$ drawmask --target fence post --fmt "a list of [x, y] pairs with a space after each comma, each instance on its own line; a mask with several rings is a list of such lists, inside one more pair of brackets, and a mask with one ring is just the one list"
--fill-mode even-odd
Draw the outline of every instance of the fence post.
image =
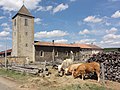
[[52, 63], [54, 63], [55, 59], [55, 52], [54, 48], [55, 50], [54, 45], [54, 40], [52, 40], [53, 47], [52, 56]]

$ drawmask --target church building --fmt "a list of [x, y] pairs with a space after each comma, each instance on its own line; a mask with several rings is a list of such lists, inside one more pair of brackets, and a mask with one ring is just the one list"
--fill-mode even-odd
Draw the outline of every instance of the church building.
[[[66, 58], [70, 58], [70, 51], [73, 51], [74, 55], [74, 60], [83, 60], [88, 58], [93, 54], [95, 54], [103, 51], [103, 49], [95, 45], [91, 44], [71, 44], [59, 43], [55, 43], [54, 40], [50, 42], [48, 42], [34, 41], [34, 19], [35, 17], [31, 15], [31, 14], [25, 6], [24, 4], [17, 13], [16, 15], [12, 17], [12, 48], [9, 53], [10, 56], [13, 57], [28, 57], [29, 59], [29, 61], [36, 62], [52, 61], [61, 60], [59, 59], [64, 60]], [[3, 57], [5, 52], [0, 52], [0, 56], [3, 55]]]

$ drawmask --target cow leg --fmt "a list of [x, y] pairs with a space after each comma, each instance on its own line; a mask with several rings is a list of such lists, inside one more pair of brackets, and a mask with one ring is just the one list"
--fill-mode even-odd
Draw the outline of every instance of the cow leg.
[[64, 75], [64, 71], [62, 71], [62, 77]]
[[100, 80], [100, 73], [98, 72], [96, 72], [98, 79], [98, 83]]
[[72, 75], [73, 77], [74, 70], [72, 71]]
[[82, 80], [84, 80], [84, 74], [82, 74]]

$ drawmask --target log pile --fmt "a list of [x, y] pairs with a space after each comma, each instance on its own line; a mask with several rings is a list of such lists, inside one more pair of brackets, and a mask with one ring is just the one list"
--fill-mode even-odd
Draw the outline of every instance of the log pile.
[[51, 73], [47, 70], [49, 69], [45, 67], [41, 68], [34, 67], [32, 66], [33, 67], [29, 66], [11, 66], [7, 68], [10, 70], [12, 70], [20, 72], [20, 73], [29, 74], [37, 75], [42, 76], [46, 76], [47, 74], [47, 76]]
[[29, 67], [24, 67], [26, 66], [22, 67], [24, 66], [12, 66], [7, 68], [10, 70], [12, 70], [17, 71], [23, 73], [27, 73], [35, 75], [39, 74], [38, 73], [40, 69], [41, 71], [41, 69]]
[[110, 80], [120, 82], [120, 52], [111, 52], [107, 53], [100, 53], [96, 55], [93, 55], [89, 60], [88, 58], [88, 62], [97, 61], [95, 62], [103, 63], [104, 67], [105, 78], [106, 80]]

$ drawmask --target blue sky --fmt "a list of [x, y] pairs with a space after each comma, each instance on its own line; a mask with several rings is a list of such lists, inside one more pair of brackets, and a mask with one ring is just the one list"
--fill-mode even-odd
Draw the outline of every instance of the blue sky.
[[[104, 48], [107, 47], [120, 47], [120, 0], [24, 0], [24, 3], [31, 13], [35, 18], [35, 26], [34, 30], [35, 32], [34, 37], [35, 35], [35, 40], [52, 42], [50, 41], [55, 40], [55, 42], [64, 43], [85, 43], [90, 44], [92, 43], [99, 46]], [[0, 0], [0, 49], [3, 50], [5, 49], [5, 38], [7, 35], [7, 48], [11, 48], [12, 46], [12, 16], [14, 16], [23, 4], [23, 0]]]

